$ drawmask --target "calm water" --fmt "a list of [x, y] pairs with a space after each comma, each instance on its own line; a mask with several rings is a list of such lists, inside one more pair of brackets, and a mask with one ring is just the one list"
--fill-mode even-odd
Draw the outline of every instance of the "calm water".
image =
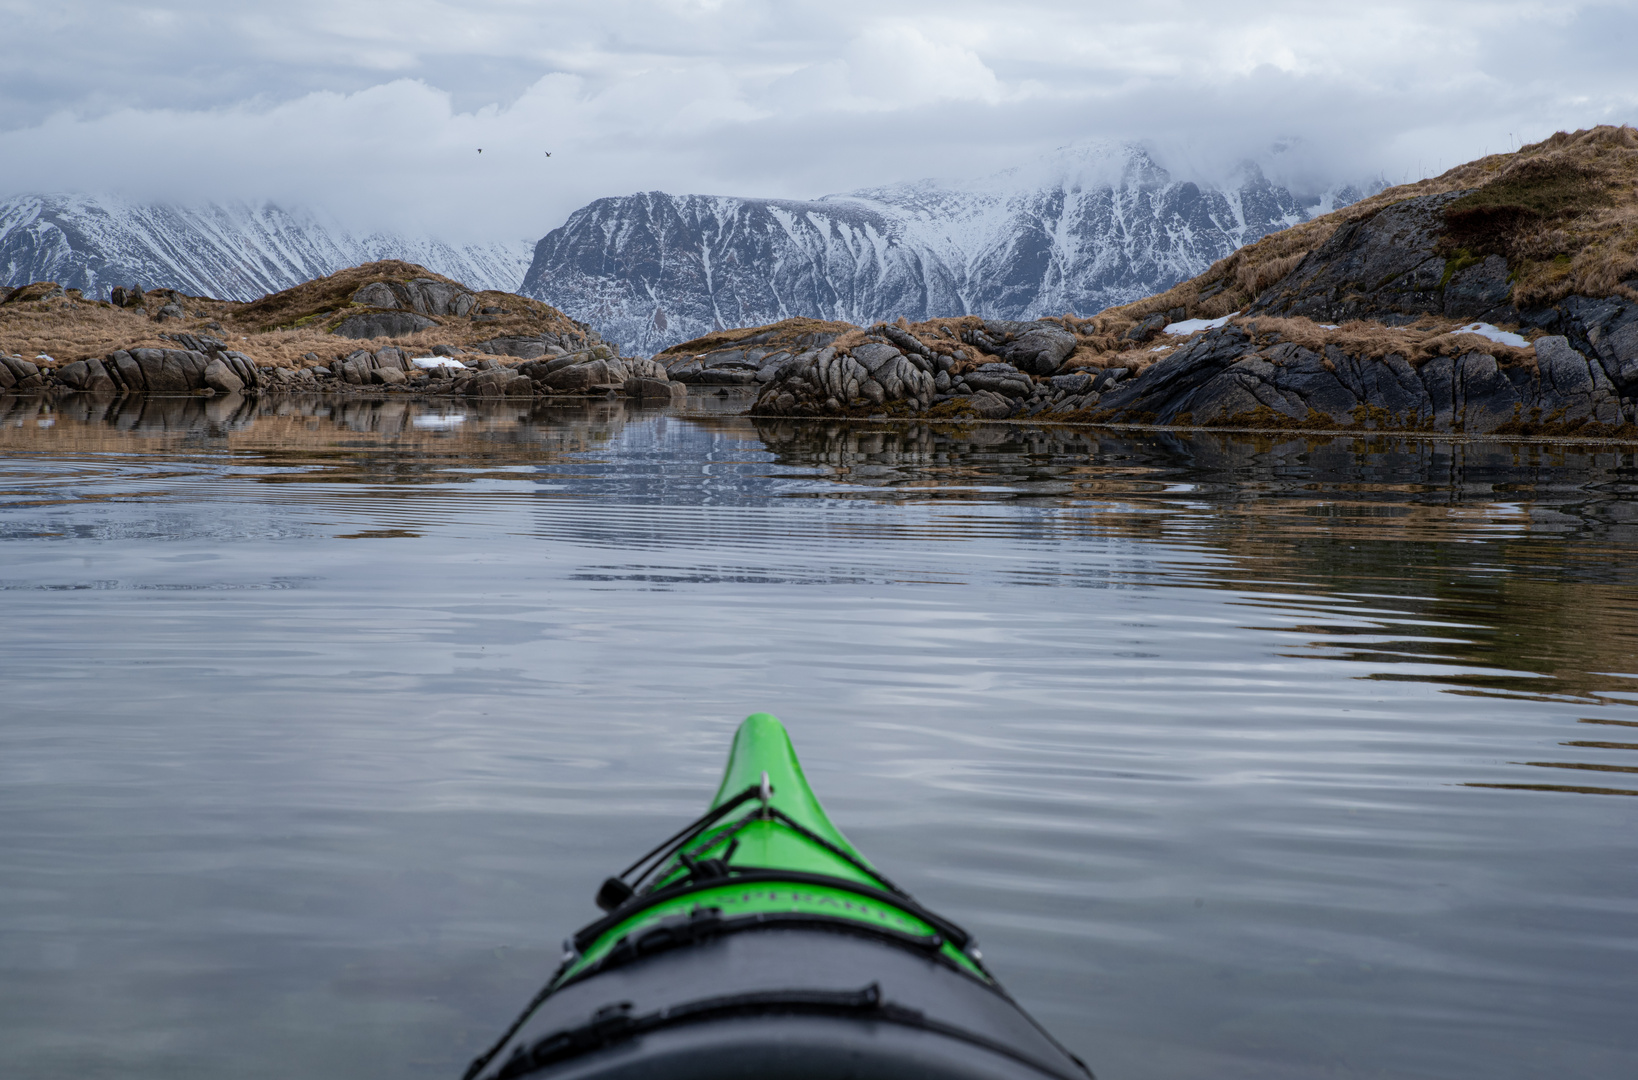
[[0, 398], [0, 1038], [7, 1077], [452, 1079], [546, 976], [601, 878], [705, 806], [737, 720], [763, 708], [783, 717], [834, 820], [892, 877], [975, 932], [1006, 986], [1106, 1080], [1191, 1077], [1633, 1077], [1638, 1069], [1638, 464], [1631, 453], [1558, 446], [1141, 436], [983, 428], [963, 434], [749, 423], [707, 400], [680, 416], [611, 404], [554, 412], [397, 402], [253, 409], [187, 400], [53, 414]]

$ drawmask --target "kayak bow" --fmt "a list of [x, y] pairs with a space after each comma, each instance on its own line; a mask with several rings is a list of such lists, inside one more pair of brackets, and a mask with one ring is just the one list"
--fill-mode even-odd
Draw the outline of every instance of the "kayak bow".
[[463, 1080], [538, 1077], [542, 1080], [721, 1080], [726, 1077], [981, 1080], [1052, 1077], [1087, 1080], [1091, 1073], [1012, 1002], [986, 969], [970, 934], [922, 906], [871, 865], [830, 821], [805, 778], [784, 727], [765, 712], [747, 717], [736, 734], [721, 785], [706, 813], [600, 887], [596, 902], [606, 913], [568, 939], [561, 967], [496, 1044], [472, 1063]]

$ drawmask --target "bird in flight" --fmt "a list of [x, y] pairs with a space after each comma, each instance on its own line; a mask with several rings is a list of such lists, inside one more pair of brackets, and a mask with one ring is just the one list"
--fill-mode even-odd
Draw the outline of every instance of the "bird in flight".
[[551, 156], [551, 152], [549, 151], [545, 151], [545, 156], [549, 157]]
[[478, 148], [477, 151], [480, 155], [483, 152], [481, 148]]

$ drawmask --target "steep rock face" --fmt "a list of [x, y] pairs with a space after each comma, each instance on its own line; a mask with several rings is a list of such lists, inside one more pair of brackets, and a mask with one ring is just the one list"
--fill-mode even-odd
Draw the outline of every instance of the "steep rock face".
[[520, 292], [555, 305], [632, 349], [649, 353], [721, 328], [762, 325], [797, 315], [865, 325], [903, 315], [913, 320], [965, 314], [1016, 320], [1073, 310], [1088, 313], [1165, 289], [1201, 271], [1240, 245], [1361, 197], [1358, 189], [1343, 189], [1308, 207], [1252, 168], [1234, 188], [1220, 190], [1175, 180], [1138, 147], [1106, 145], [1076, 150], [968, 185], [906, 184], [803, 202], [645, 192], [594, 201], [540, 241]]
[[131, 203], [119, 199], [81, 195], [29, 195], [0, 200], [0, 284], [13, 286], [48, 279], [102, 300], [117, 286], [139, 285], [225, 299], [249, 300], [358, 264], [388, 258], [404, 259], [482, 289], [515, 290], [528, 262], [528, 247], [522, 243], [455, 246], [424, 238], [380, 234], [358, 235], [313, 215], [269, 205], [209, 204], [191, 207]]
[[1493, 254], [1465, 265], [1440, 251], [1440, 240], [1446, 235], [1445, 208], [1466, 193], [1460, 191], [1407, 199], [1365, 219], [1344, 225], [1247, 309], [1252, 313], [1303, 317], [1336, 323], [1364, 317], [1389, 325], [1408, 324], [1425, 315], [1493, 322], [1517, 322], [1520, 316], [1509, 300], [1512, 291], [1506, 258]]

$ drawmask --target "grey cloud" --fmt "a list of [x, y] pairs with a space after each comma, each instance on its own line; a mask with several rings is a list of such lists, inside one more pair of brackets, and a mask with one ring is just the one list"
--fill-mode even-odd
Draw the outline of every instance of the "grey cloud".
[[452, 239], [539, 236], [592, 197], [648, 189], [802, 197], [925, 176], [952, 178], [988, 174], [1066, 144], [1102, 137], [1146, 142], [1178, 174], [1220, 179], [1250, 156], [1283, 183], [1312, 188], [1381, 173], [1393, 182], [1565, 127], [1631, 120], [1638, 111], [1638, 77], [1620, 50], [1638, 24], [1626, 5], [1481, 2], [1360, 4], [1330, 8], [1300, 2], [1036, 3], [688, 0], [523, 4], [502, 0], [292, 0], [279, 6], [176, 0], [136, 7], [68, 0], [46, 6], [0, 1], [0, 192], [96, 189], [147, 198], [267, 198], [322, 207], [360, 226], [434, 231]]

